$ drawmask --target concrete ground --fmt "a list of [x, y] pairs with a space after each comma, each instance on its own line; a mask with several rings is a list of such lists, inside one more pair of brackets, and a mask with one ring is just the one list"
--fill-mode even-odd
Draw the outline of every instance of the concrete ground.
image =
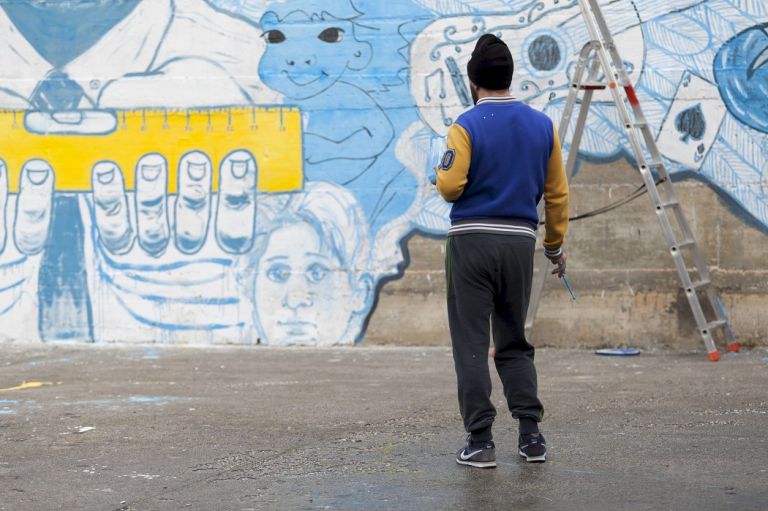
[[[537, 355], [550, 458], [546, 464], [526, 465], [516, 455], [516, 428], [508, 414], [500, 413], [495, 431], [499, 468], [485, 471], [456, 466], [453, 455], [464, 439], [457, 409], [451, 352], [444, 348], [265, 349], [122, 347], [53, 345], [33, 347], [3, 344], [0, 365], [0, 510], [255, 510], [259, 509], [432, 510], [557, 510], [768, 510], [768, 353], [764, 350], [728, 356], [714, 365], [702, 354], [653, 353], [621, 359], [599, 357], [585, 351], [541, 350]], [[494, 398], [503, 410], [498, 379]]]

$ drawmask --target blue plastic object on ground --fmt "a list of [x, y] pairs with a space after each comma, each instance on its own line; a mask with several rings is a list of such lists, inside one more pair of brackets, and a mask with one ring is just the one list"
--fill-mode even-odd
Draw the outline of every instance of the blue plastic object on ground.
[[595, 354], [605, 356], [635, 356], [640, 354], [642, 352], [636, 348], [607, 348], [605, 349], [601, 349], [595, 350]]

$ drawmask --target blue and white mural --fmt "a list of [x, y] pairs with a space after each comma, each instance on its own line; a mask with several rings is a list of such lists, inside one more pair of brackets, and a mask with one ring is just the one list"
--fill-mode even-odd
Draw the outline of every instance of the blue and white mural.
[[[512, 94], [559, 119], [577, 54], [589, 37], [573, 0], [63, 0], [0, 0], [0, 332], [4, 338], [34, 340], [330, 345], [360, 342], [383, 281], [399, 276], [407, 262], [401, 246], [411, 233], [446, 234], [448, 208], [428, 183], [428, 143], [471, 104], [465, 68], [475, 42], [483, 33], [495, 32], [508, 42], [517, 62]], [[703, 179], [753, 221], [768, 229], [768, 3], [762, 0], [679, 0], [673, 10], [662, 0], [604, 0], [602, 4], [650, 124], [657, 129], [660, 150], [675, 175]], [[624, 132], [607, 97], [598, 95], [578, 156], [603, 162], [628, 157]]]

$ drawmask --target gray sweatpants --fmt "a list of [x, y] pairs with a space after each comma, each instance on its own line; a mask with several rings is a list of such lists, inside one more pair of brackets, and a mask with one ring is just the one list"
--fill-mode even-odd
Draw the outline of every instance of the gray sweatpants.
[[531, 290], [535, 241], [530, 237], [498, 234], [462, 234], [448, 237], [446, 249], [446, 267], [448, 314], [458, 386], [459, 407], [467, 433], [486, 431], [495, 420], [496, 410], [491, 401], [491, 382], [488, 359], [491, 326], [496, 350], [494, 361], [501, 380], [509, 409], [515, 418], [527, 417], [540, 422], [543, 416], [543, 407], [537, 396], [537, 377], [534, 362], [534, 347], [526, 341], [524, 327]]

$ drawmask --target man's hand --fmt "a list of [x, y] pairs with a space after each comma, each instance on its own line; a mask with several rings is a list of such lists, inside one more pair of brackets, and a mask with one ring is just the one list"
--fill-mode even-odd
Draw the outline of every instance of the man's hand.
[[554, 269], [551, 273], [558, 276], [558, 278], [562, 278], [566, 272], [566, 266], [567, 256], [564, 250], [559, 257], [555, 259], [550, 259], [551, 263], [558, 266]]

